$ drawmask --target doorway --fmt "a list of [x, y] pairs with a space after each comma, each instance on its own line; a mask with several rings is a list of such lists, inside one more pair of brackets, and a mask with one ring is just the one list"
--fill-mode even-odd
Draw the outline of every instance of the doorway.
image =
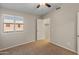
[[48, 18], [46, 19], [37, 19], [37, 40], [48, 40], [49, 42], [50, 38], [50, 19]]

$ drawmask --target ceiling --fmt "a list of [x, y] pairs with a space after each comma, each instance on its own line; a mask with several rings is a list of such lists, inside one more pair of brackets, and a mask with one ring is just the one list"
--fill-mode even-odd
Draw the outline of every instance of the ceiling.
[[5, 8], [18, 11], [22, 12], [29, 13], [36, 15], [44, 15], [50, 12], [51, 11], [56, 10], [54, 9], [58, 7], [62, 4], [49, 3], [52, 7], [49, 8], [45, 6], [41, 6], [40, 8], [36, 8], [36, 6], [39, 4], [37, 3], [0, 3], [0, 7], [3, 8]]

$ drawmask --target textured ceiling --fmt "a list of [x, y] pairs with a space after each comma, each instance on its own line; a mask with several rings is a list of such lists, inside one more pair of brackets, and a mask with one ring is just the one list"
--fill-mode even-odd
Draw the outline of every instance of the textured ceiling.
[[37, 15], [41, 15], [39, 16], [44, 15], [50, 12], [51, 11], [52, 11], [56, 8], [60, 6], [62, 4], [58, 4], [48, 3], [53, 7], [49, 8], [45, 6], [41, 6], [40, 8], [36, 8], [36, 5], [37, 7], [38, 3], [0, 3], [0, 7], [3, 8], [11, 9], [14, 10], [24, 12], [33, 14]]

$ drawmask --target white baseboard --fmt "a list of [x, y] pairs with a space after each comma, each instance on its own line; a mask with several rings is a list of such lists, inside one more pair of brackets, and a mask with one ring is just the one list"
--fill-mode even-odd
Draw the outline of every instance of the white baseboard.
[[12, 48], [22, 45], [27, 44], [33, 42], [34, 42], [34, 40], [32, 41], [23, 43], [16, 45], [5, 48], [0, 49], [0, 51], [1, 51]]
[[51, 43], [61, 47], [71, 51], [75, 53], [77, 53], [77, 51], [70, 49], [59, 44], [54, 42], [49, 42]]

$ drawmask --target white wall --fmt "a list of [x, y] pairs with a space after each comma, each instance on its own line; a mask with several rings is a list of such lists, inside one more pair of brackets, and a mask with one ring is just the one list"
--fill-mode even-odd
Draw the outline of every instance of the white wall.
[[33, 41], [35, 41], [35, 33], [36, 27], [35, 29], [36, 24], [35, 26], [36, 22], [36, 20], [34, 15], [30, 15], [26, 13], [23, 13], [16, 11], [5, 9], [0, 9], [0, 14], [8, 14], [13, 15], [20, 16], [24, 17], [24, 31], [22, 32], [14, 32], [4, 33], [3, 30], [3, 22], [2, 24], [3, 19], [0, 18], [0, 49], [2, 49], [15, 46], [21, 44]]
[[79, 10], [79, 4], [63, 4], [62, 3], [61, 8], [60, 10], [56, 10], [52, 12], [47, 15], [44, 16], [44, 18], [50, 18], [51, 20], [51, 28], [52, 26], [51, 31], [51, 42], [52, 42], [58, 45], [66, 48], [71, 50], [75, 52], [77, 51], [77, 46], [76, 48], [77, 45], [76, 40], [77, 42], [76, 37], [76, 23], [77, 17], [77, 13]]

